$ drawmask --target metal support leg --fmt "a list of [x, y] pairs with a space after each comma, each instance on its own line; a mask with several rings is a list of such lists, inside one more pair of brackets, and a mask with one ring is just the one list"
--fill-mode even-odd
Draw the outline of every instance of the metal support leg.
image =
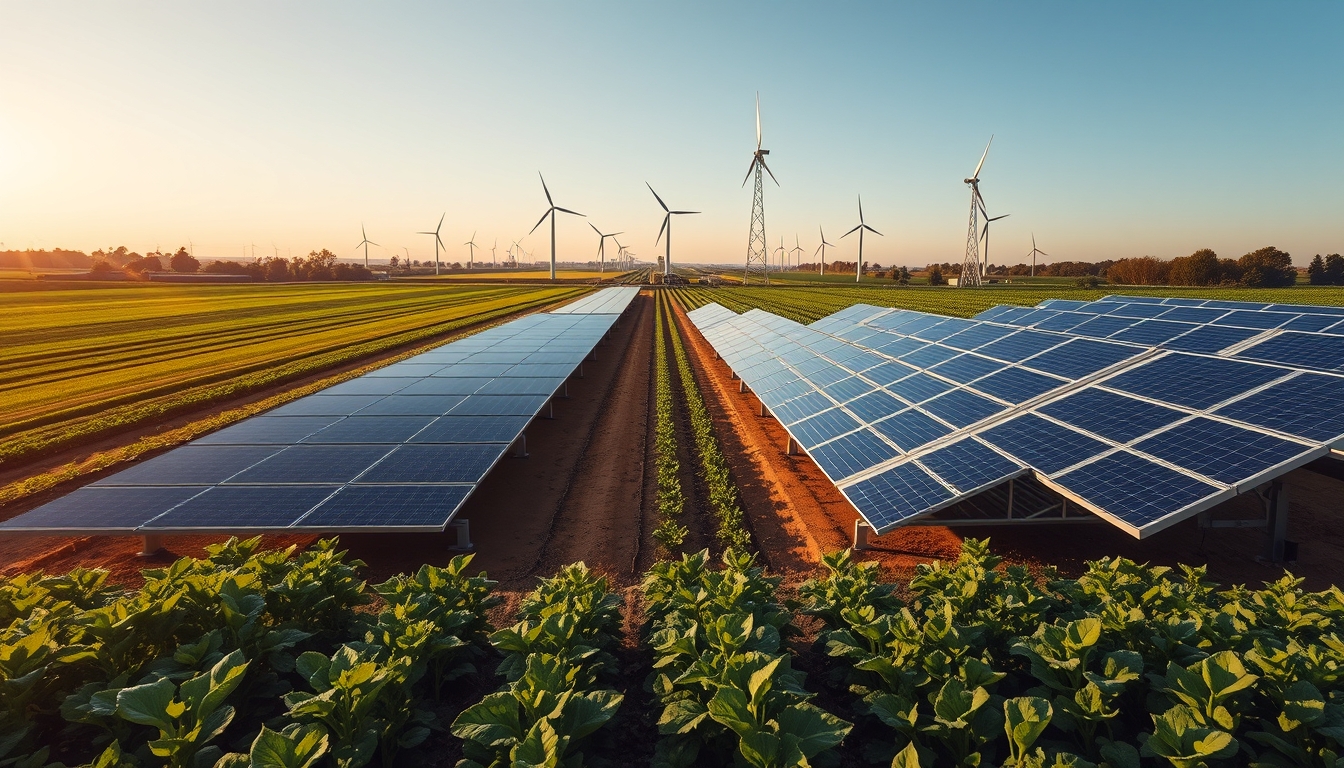
[[743, 393], [747, 392], [747, 387], [744, 380], [739, 379], [739, 393]]
[[554, 419], [554, 410], [553, 399], [547, 401], [547, 414], [545, 418], [550, 419]]
[[570, 397], [568, 391], [568, 381], [566, 380], [562, 386], [562, 393], [560, 396], [564, 399], [569, 399]]
[[869, 536], [873, 530], [862, 518], [855, 520], [853, 550], [864, 550], [869, 549]]
[[457, 539], [454, 546], [448, 548], [453, 551], [470, 551], [474, 549], [474, 545], [470, 540], [469, 520], [465, 519], [452, 521], [451, 526], [456, 529]]
[[738, 375], [737, 375], [735, 371], [730, 370], [730, 380], [740, 380]]
[[162, 540], [162, 536], [158, 534], [150, 534], [142, 536], [142, 544], [141, 551], [136, 554], [140, 557], [150, 557], [158, 554], [163, 551]]
[[581, 362], [578, 368], [578, 376], [580, 379], [585, 378], [584, 372], [583, 363]]
[[800, 447], [794, 439], [790, 437], [787, 442], [786, 451], [787, 455], [800, 455], [801, 453]]
[[1012, 519], [1013, 517], [1014, 493], [1015, 487], [1015, 480], [1010, 479], [1008, 486], [1007, 511], [1006, 516], [1007, 519]]
[[520, 458], [526, 458], [529, 456], [526, 445], [526, 436], [523, 432], [515, 442], [515, 457]]
[[1286, 486], [1279, 480], [1274, 480], [1270, 486], [1267, 502], [1267, 528], [1268, 538], [1266, 544], [1265, 559], [1270, 562], [1277, 563], [1284, 561], [1284, 544], [1287, 532], [1288, 512], [1288, 495]]
[[759, 414], [762, 418], [768, 416], [767, 406], [761, 401], [759, 404]]

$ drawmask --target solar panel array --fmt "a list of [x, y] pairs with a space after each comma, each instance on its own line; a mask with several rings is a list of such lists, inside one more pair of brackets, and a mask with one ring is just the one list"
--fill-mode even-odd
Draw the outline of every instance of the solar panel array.
[[[1160, 306], [1154, 302], [1114, 301], [1106, 308], [1052, 305], [1042, 309], [995, 308], [972, 320], [859, 304], [806, 326], [758, 309], [739, 315], [713, 303], [689, 314], [711, 345], [879, 533], [1027, 473], [1135, 536], [1146, 536], [1344, 445], [1344, 377], [1291, 352], [1270, 361], [1255, 349], [1273, 337], [1245, 337], [1212, 350], [1146, 342], [1110, 334], [1104, 337], [1077, 332], [1080, 327], [1114, 314], [1115, 305]], [[1344, 317], [1337, 308], [1294, 307], [1293, 317]], [[1280, 308], [1208, 307], [1214, 320], [1239, 311], [1280, 312]], [[1050, 321], [1067, 313], [1072, 325], [1063, 329]], [[1137, 325], [1161, 314], [1147, 318], [1115, 317]], [[1188, 303], [1163, 305], [1168, 310], [1193, 306]], [[1205, 323], [1213, 331], [1236, 327]], [[1316, 331], [1278, 330], [1329, 336]]]
[[468, 496], [613, 325], [638, 292], [618, 287], [590, 294], [563, 312], [532, 314], [398, 362], [246, 420], [99, 481], [0, 524], [0, 531], [145, 534], [190, 531], [443, 531]]

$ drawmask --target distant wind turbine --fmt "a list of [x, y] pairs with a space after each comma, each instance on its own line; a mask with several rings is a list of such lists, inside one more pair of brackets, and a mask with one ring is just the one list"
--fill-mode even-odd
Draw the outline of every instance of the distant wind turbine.
[[819, 225], [819, 231], [821, 239], [821, 242], [816, 252], [814, 252], [814, 257], [818, 252], [820, 255], [820, 275], [824, 276], [825, 260], [825, 249], [827, 246], [834, 247], [834, 245], [827, 242], [824, 236], [824, 231]]
[[794, 255], [794, 261], [793, 266], [796, 267], [800, 266], [800, 257], [801, 253], [805, 252], [800, 245], [797, 233], [795, 236], [795, 249], [790, 249], [789, 253]]
[[779, 267], [779, 271], [783, 272], [785, 267], [784, 262], [786, 251], [783, 244], [783, 239], [781, 235], [781, 245], [772, 252], [777, 255]]
[[435, 249], [435, 257], [434, 261], [435, 271], [435, 275], [439, 275], [440, 255], [439, 255], [441, 246], [446, 250], [446, 246], [443, 245], [440, 235], [441, 228], [443, 221], [446, 216], [445, 211], [434, 231], [422, 231], [417, 234], [431, 235], [434, 237]]
[[1034, 277], [1034, 268], [1037, 255], [1047, 256], [1050, 255], [1038, 249], [1034, 237], [1034, 231], [1032, 234], [1032, 243], [1033, 247], [1029, 255], [1031, 259], [1031, 271], [1030, 276]]
[[540, 173], [539, 174], [549, 207], [530, 232], [529, 235], [546, 220], [547, 216], [551, 216], [551, 243], [550, 278], [553, 282], [556, 278], [556, 221], [555, 212], [561, 212], [581, 216], [585, 215], [555, 205]]
[[474, 248], [478, 246], [474, 243], [475, 231], [473, 231], [473, 234], [470, 240], [463, 244], [469, 246], [469, 269], [474, 268]]
[[882, 234], [866, 224], [864, 221], [860, 195], [858, 198], [858, 208], [860, 219], [860, 224], [843, 235], [842, 238], [847, 237], [855, 232], [859, 232], [858, 249], [858, 259], [856, 265], [856, 283], [860, 282], [862, 273], [864, 233], [865, 230], [870, 231], [879, 236], [882, 236]]
[[692, 211], [670, 210], [649, 184], [645, 182], [655, 197], [658, 202], [665, 212], [665, 216], [658, 237], [655, 242], [655, 246], [662, 237], [664, 229], [666, 230], [667, 236], [664, 267], [664, 277], [671, 274], [670, 246], [671, 234], [671, 225], [670, 223], [672, 215], [687, 215], [698, 214], [698, 211]]
[[618, 232], [610, 234], [604, 234], [590, 222], [590, 227], [600, 236], [598, 253], [600, 264], [600, 273], [605, 272], [605, 262], [604, 247], [605, 239], [609, 237], [613, 238], [617, 235], [624, 233]]
[[364, 225], [361, 223], [361, 231], [362, 239], [361, 243], [356, 246], [357, 250], [361, 245], [364, 249], [365, 263], [366, 270], [369, 266], [368, 245], [378, 246], [378, 244], [371, 241], [367, 238]]
[[983, 262], [987, 271], [989, 263], [989, 239], [990, 223], [1009, 216], [1012, 214], [1006, 214], [991, 218], [986, 213], [986, 217], [982, 235], [984, 242], [984, 257]]
[[492, 257], [492, 266], [497, 266], [496, 256], [497, 244], [497, 237], [491, 247]]

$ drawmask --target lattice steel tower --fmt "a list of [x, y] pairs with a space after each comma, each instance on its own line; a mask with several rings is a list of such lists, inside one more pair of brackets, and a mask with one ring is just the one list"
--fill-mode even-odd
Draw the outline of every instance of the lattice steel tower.
[[749, 284], [754, 274], [767, 285], [769, 284], [769, 253], [766, 241], [762, 169], [779, 185], [766, 163], [764, 157], [769, 154], [769, 150], [762, 149], [762, 137], [759, 104], [759, 94], [757, 94], [756, 109], [756, 124], [757, 146], [743, 184], [754, 175], [754, 194], [747, 255], [744, 273], [744, 285]]
[[979, 213], [985, 209], [978, 185], [978, 176], [986, 158], [993, 136], [990, 140], [972, 176], [963, 180], [971, 188], [971, 200], [966, 249], [962, 270], [957, 287], [982, 286], [980, 253], [979, 246], [980, 236], [977, 218]]

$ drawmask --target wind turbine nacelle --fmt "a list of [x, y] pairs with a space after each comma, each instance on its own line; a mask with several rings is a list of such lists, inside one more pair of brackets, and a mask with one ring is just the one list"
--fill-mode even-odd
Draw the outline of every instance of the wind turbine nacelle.
[[973, 185], [976, 183], [976, 179], [969, 178], [965, 178], [967, 179], [964, 179], [964, 183], [968, 185]]
[[762, 155], [766, 155], [770, 154], [770, 150], [758, 150], [758, 154]]

